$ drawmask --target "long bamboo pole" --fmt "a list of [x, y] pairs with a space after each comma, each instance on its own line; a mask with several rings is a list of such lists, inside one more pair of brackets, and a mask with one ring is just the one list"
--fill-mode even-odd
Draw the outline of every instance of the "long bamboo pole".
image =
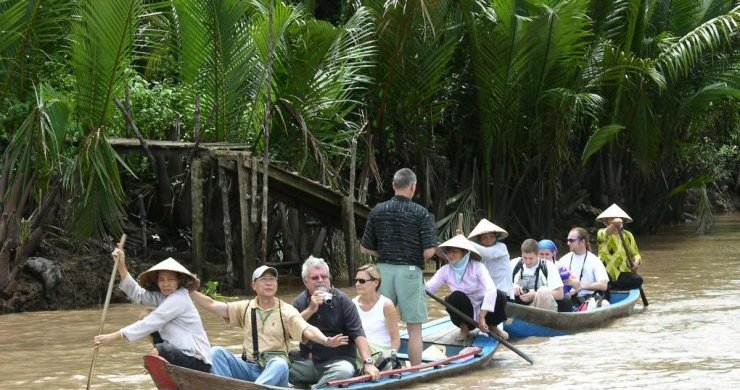
[[[99, 326], [98, 335], [102, 334], [110, 300], [115, 279], [115, 275], [118, 269], [119, 261], [118, 256], [114, 261], [114, 265], [112, 271], [105, 300], [100, 324]], [[93, 349], [93, 355], [87, 381], [86, 390], [90, 389], [92, 377], [94, 372], [95, 365], [99, 350], [99, 346]], [[127, 235], [123, 234], [117, 246], [120, 250], [124, 247]]]

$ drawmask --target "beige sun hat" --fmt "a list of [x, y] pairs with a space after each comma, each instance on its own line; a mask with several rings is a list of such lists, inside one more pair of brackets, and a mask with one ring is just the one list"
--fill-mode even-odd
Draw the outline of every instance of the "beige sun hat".
[[153, 266], [149, 269], [139, 275], [138, 280], [139, 284], [144, 288], [148, 290], [157, 290], [157, 271], [172, 271], [184, 275], [182, 287], [186, 288], [190, 291], [196, 290], [200, 287], [200, 282], [197, 276], [189, 271], [177, 261], [170, 257]]
[[439, 249], [446, 247], [450, 247], [459, 248], [470, 252], [470, 257], [475, 260], [480, 260], [481, 256], [473, 244], [462, 234], [459, 234], [439, 245], [438, 248]]
[[597, 216], [596, 220], [605, 224], [607, 224], [607, 221], [612, 218], [620, 218], [626, 223], [632, 222], [631, 217], [616, 204], [614, 203], [605, 210], [598, 216]]
[[508, 236], [508, 232], [507, 231], [484, 218], [479, 221], [479, 222], [473, 230], [468, 234], [468, 239], [473, 239], [473, 238], [486, 233], [495, 233], [498, 241]]

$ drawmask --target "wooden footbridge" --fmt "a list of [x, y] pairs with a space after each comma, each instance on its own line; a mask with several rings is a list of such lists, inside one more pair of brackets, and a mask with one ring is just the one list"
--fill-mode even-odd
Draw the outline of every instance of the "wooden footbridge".
[[[261, 187], [258, 183], [262, 177], [265, 168], [261, 160], [251, 155], [244, 144], [208, 143], [147, 140], [124, 138], [110, 138], [109, 143], [120, 153], [143, 153], [156, 160], [158, 165], [166, 165], [160, 160], [170, 155], [169, 161], [182, 161], [183, 156], [190, 155], [190, 190], [192, 217], [192, 248], [193, 266], [199, 275], [203, 275], [206, 252], [205, 238], [206, 229], [223, 229], [226, 241], [227, 273], [231, 272], [235, 282], [245, 288], [249, 286], [253, 270], [262, 263], [258, 258], [256, 245], [258, 233], [255, 229], [258, 221], [257, 211], [261, 203]], [[370, 208], [326, 186], [271, 164], [268, 168], [268, 197], [306, 213], [319, 220], [326, 226], [343, 231], [345, 249], [348, 277], [353, 278], [356, 270], [355, 258], [357, 254], [357, 236], [363, 232]], [[213, 178], [206, 174], [205, 167], [217, 167], [222, 201], [224, 221], [206, 220], [204, 210], [205, 190], [207, 186], [215, 184]], [[236, 178], [239, 210], [239, 237], [241, 253], [234, 255], [232, 261], [228, 243], [231, 239], [230, 202], [226, 186], [222, 185], [222, 178]], [[284, 265], [279, 263], [267, 263], [274, 266]]]

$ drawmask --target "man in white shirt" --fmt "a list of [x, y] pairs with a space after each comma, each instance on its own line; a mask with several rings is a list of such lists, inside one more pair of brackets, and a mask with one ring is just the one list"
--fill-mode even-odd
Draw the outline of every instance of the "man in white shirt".
[[594, 254], [589, 251], [589, 235], [587, 231], [579, 226], [571, 230], [568, 235], [567, 243], [571, 251], [563, 256], [558, 261], [558, 265], [562, 266], [569, 269], [571, 274], [571, 279], [565, 283], [572, 286], [571, 294], [574, 294], [573, 303], [577, 306], [596, 292], [600, 292], [603, 296], [608, 286], [608, 275], [604, 266], [600, 259]]
[[517, 303], [553, 311], [557, 311], [558, 306], [556, 300], [563, 299], [563, 284], [556, 266], [550, 261], [539, 259], [539, 247], [537, 241], [530, 239], [526, 239], [521, 246], [522, 257], [511, 260], [514, 296]]

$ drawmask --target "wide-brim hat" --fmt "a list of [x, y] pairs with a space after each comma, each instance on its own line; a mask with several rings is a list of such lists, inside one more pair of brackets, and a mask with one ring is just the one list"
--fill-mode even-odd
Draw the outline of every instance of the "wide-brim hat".
[[596, 220], [605, 224], [607, 224], [608, 219], [616, 218], [620, 218], [626, 223], [632, 222], [631, 217], [616, 204], [612, 204], [598, 216], [597, 216]]
[[197, 276], [189, 271], [176, 260], [170, 257], [153, 266], [149, 269], [139, 275], [138, 280], [140, 285], [147, 290], [157, 290], [157, 271], [171, 271], [182, 274], [185, 278], [182, 287], [184, 287], [191, 291], [198, 289], [200, 285], [200, 282]]
[[471, 239], [480, 235], [487, 233], [495, 233], [498, 241], [508, 236], [508, 232], [507, 231], [484, 218], [479, 222], [473, 230], [469, 233], [468, 238]]
[[462, 234], [459, 234], [446, 241], [438, 246], [438, 250], [445, 247], [452, 247], [461, 249], [466, 250], [470, 252], [470, 257], [476, 260], [480, 260], [481, 256], [473, 244]]

